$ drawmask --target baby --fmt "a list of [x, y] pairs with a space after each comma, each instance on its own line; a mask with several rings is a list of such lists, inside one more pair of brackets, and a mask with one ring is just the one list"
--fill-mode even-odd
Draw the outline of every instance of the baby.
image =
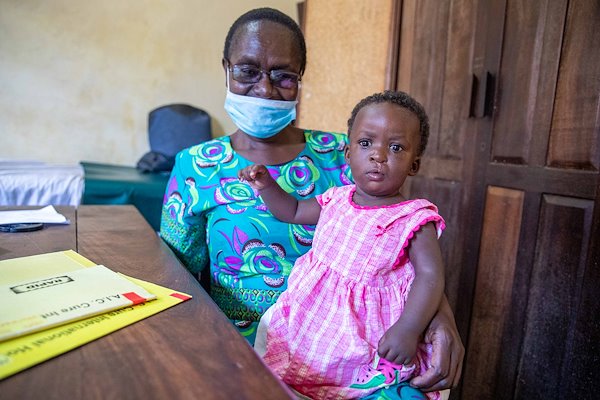
[[[264, 316], [258, 331], [266, 330], [266, 351], [263, 356], [267, 365], [298, 393], [316, 399], [375, 398], [381, 393], [382, 398], [426, 398], [406, 383], [408, 379], [425, 371], [431, 350], [421, 342], [423, 333], [439, 307], [444, 288], [444, 267], [437, 239], [444, 227], [444, 222], [435, 205], [424, 199], [408, 200], [400, 193], [406, 178], [418, 172], [429, 134], [428, 118], [422, 106], [406, 93], [387, 91], [364, 98], [356, 105], [348, 122], [348, 145], [344, 153], [355, 184], [331, 189], [311, 199], [299, 201], [281, 188], [263, 165], [253, 165], [239, 171], [239, 180], [246, 181], [260, 195], [272, 214], [282, 221], [297, 224], [317, 224], [312, 249], [297, 260], [288, 281], [288, 288]], [[431, 399], [440, 398], [438, 391], [426, 394]]]

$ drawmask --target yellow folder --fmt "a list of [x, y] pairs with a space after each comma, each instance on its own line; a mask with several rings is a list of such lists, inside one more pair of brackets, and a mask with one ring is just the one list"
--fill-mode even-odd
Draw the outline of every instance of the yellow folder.
[[122, 308], [155, 299], [154, 295], [121, 274], [117, 273], [102, 265], [88, 267], [71, 271], [47, 274], [42, 271], [37, 278], [24, 280], [17, 276], [9, 285], [0, 285], [0, 304], [6, 305], [0, 314], [0, 342], [37, 331]]
[[[0, 380], [32, 366], [73, 349], [191, 298], [190, 295], [137, 279], [125, 277], [156, 296], [156, 300], [112, 311], [102, 314], [0, 342]], [[15, 275], [24, 280], [33, 279], [39, 275], [41, 268], [46, 273], [62, 273], [79, 269], [95, 266], [93, 262], [73, 251], [65, 251], [0, 261], [0, 285], [7, 284], [14, 280]], [[0, 313], [10, 305], [0, 304]]]

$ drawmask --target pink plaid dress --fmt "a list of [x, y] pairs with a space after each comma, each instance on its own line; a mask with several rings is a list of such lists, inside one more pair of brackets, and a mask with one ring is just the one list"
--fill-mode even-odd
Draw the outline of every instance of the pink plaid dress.
[[[400, 204], [378, 207], [362, 207], [353, 203], [354, 185], [332, 188], [317, 198], [322, 208], [311, 251], [298, 259], [289, 278], [288, 288], [271, 308], [272, 316], [267, 333], [267, 347], [264, 359], [268, 366], [296, 391], [316, 399], [342, 399], [363, 397], [382, 387], [392, 385], [408, 379], [413, 371], [376, 358], [378, 342], [386, 330], [400, 318], [414, 275], [414, 269], [409, 261], [406, 249], [414, 233], [423, 225], [432, 221], [436, 224], [438, 238], [444, 228], [444, 222], [435, 205], [424, 199], [406, 201]], [[419, 348], [417, 372], [426, 370], [430, 349], [424, 345]], [[440, 393], [427, 393], [433, 399]]]

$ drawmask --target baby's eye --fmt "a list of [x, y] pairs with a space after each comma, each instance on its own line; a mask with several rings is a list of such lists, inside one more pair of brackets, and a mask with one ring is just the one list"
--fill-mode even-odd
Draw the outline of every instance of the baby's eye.
[[394, 152], [396, 153], [401, 151], [403, 150], [401, 145], [397, 144], [392, 144], [391, 146], [390, 144], [390, 149]]
[[368, 147], [370, 145], [370, 141], [366, 139], [362, 139], [358, 140], [358, 142], [359, 146], [364, 147]]

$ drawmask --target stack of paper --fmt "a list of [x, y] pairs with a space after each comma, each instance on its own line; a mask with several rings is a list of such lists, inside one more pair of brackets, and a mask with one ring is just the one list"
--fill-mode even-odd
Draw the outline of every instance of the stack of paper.
[[0, 341], [28, 333], [117, 309], [142, 303], [157, 297], [122, 276], [101, 265], [71, 271], [39, 276], [33, 279], [20, 280], [0, 286], [0, 304], [9, 306], [3, 309], [0, 315]]
[[190, 295], [117, 273], [96, 264], [71, 250], [0, 261], [0, 349], [0, 379], [4, 378], [129, 325], [189, 299]]

